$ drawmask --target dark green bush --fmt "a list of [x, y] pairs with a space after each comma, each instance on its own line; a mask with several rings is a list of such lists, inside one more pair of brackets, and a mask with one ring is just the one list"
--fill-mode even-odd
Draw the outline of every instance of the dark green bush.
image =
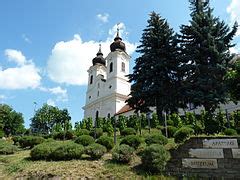
[[175, 141], [177, 143], [185, 142], [184, 141], [194, 133], [194, 130], [192, 128], [188, 127], [181, 127], [179, 130], [178, 129], [174, 135]]
[[50, 159], [55, 160], [67, 160], [76, 159], [80, 159], [82, 155], [84, 152], [84, 147], [81, 145], [77, 144], [73, 142], [66, 142], [53, 151], [50, 155]]
[[160, 134], [152, 134], [148, 136], [147, 136], [145, 140], [145, 141], [147, 145], [155, 144], [159, 144], [164, 145], [168, 143], [168, 139], [164, 136]]
[[167, 125], [170, 126], [174, 126], [174, 124], [173, 120], [167, 120]]
[[0, 140], [0, 155], [6, 155], [13, 154], [19, 149], [14, 145], [13, 145], [10, 143], [3, 140]]
[[229, 136], [233, 136], [237, 135], [237, 131], [234, 129], [229, 128], [224, 130], [224, 134]]
[[67, 132], [62, 131], [60, 132], [54, 133], [53, 135], [53, 139], [58, 140], [70, 140], [74, 138], [74, 133], [71, 131], [65, 131]]
[[123, 129], [120, 133], [122, 136], [135, 135], [136, 135], [136, 132], [134, 128], [127, 128]]
[[119, 146], [117, 146], [115, 147], [112, 152], [112, 159], [117, 162], [122, 163], [129, 163], [131, 160], [134, 154], [134, 148], [130, 147], [129, 145], [123, 144]]
[[97, 143], [102, 145], [106, 147], [108, 151], [112, 149], [114, 147], [114, 143], [113, 138], [112, 138], [108, 136], [102, 136], [98, 139], [97, 139], [96, 143], [97, 141]]
[[[103, 135], [103, 131], [102, 128], [96, 128], [96, 138], [98, 138]], [[90, 134], [90, 136], [95, 137], [95, 129], [93, 129], [95, 128], [91, 129]]]
[[82, 135], [89, 135], [90, 133], [90, 131], [86, 129], [80, 129], [77, 131], [75, 131], [75, 135], [78, 137]]
[[20, 136], [13, 136], [12, 139], [14, 143], [14, 145], [18, 145], [19, 143], [19, 139], [22, 137]]
[[141, 156], [142, 164], [144, 168], [148, 171], [152, 173], [156, 173], [161, 172], [164, 170], [168, 160], [170, 159], [170, 154], [164, 147], [164, 146], [157, 144], [153, 144], [147, 147], [143, 151], [140, 156]]
[[85, 153], [91, 157], [91, 158], [97, 160], [95, 159], [100, 159], [107, 151], [106, 147], [100, 144], [94, 143], [86, 147], [85, 152]]
[[84, 146], [87, 146], [93, 143], [94, 143], [94, 138], [91, 136], [87, 135], [83, 135], [75, 139], [75, 143], [80, 144]]
[[53, 153], [56, 149], [66, 143], [58, 141], [52, 140], [54, 141], [45, 142], [41, 144], [37, 145], [31, 150], [30, 155], [33, 160], [50, 160], [51, 158], [51, 153]]
[[173, 126], [167, 126], [168, 137], [171, 138], [175, 137], [174, 136], [174, 135], [178, 129], [179, 128], [177, 128]]
[[44, 138], [43, 137], [33, 136], [24, 136], [20, 138], [19, 139], [19, 144], [21, 148], [28, 148], [26, 147], [32, 148], [36, 145], [40, 144], [44, 142]]
[[120, 144], [126, 144], [136, 149], [137, 149], [142, 142], [142, 140], [139, 136], [135, 135], [129, 135], [125, 137], [124, 137], [121, 142]]

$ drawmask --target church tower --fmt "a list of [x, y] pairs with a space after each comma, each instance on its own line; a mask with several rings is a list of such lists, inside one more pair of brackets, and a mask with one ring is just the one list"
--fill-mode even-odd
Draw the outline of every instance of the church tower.
[[88, 86], [86, 96], [86, 103], [84, 107], [84, 118], [91, 117], [94, 119], [98, 117], [112, 117], [124, 106], [130, 92], [130, 88], [131, 86], [126, 75], [130, 74], [129, 73], [129, 66], [130, 56], [126, 53], [126, 49], [125, 45], [122, 41], [122, 39], [119, 35], [119, 29], [118, 29], [116, 37], [115, 36], [114, 41], [110, 46], [111, 51], [104, 60], [100, 45], [100, 47], [96, 57], [92, 61], [93, 65], [89, 68], [88, 72], [89, 76], [88, 81]]

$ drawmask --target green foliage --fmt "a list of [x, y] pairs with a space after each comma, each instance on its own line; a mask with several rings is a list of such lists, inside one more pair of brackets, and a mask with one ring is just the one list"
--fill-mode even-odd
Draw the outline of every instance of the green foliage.
[[152, 117], [150, 121], [150, 124], [151, 128], [156, 128], [159, 124], [159, 120], [158, 115], [154, 112], [153, 114], [152, 112]]
[[174, 135], [174, 138], [176, 143], [181, 143], [183, 142], [194, 133], [194, 130], [192, 128], [188, 127], [181, 127], [179, 130], [178, 129]]
[[173, 120], [169, 119], [171, 120], [167, 120], [167, 125], [170, 126], [174, 126], [174, 124]]
[[119, 128], [120, 132], [124, 129], [127, 128], [127, 124], [128, 118], [124, 116], [120, 115], [117, 122], [118, 122], [118, 126], [117, 127]]
[[112, 149], [114, 147], [114, 143], [113, 138], [106, 136], [102, 136], [98, 139], [97, 139], [96, 143], [97, 141], [97, 143], [102, 145], [106, 147], [108, 151]]
[[136, 133], [135, 129], [131, 128], [124, 128], [121, 132], [120, 130], [121, 136], [133, 135], [136, 135]]
[[112, 135], [114, 131], [112, 123], [110, 118], [105, 119], [104, 117], [103, 121], [104, 119], [103, 128], [103, 132], [107, 132], [107, 133], [110, 137]]
[[19, 113], [12, 109], [13, 108], [5, 104], [0, 104], [0, 137], [3, 137], [4, 134], [8, 136], [10, 135], [14, 135], [23, 134], [25, 130], [24, 127], [23, 122], [24, 124], [23, 115], [20, 113]]
[[[103, 131], [102, 128], [96, 128], [96, 138], [98, 138], [103, 135]], [[90, 135], [90, 136], [94, 137], [95, 135], [95, 128], [93, 128], [92, 130], [91, 128]]]
[[177, 128], [173, 126], [167, 126], [168, 137], [171, 138], [175, 137], [174, 136], [174, 135], [178, 129], [179, 128]]
[[112, 159], [117, 162], [122, 163], [129, 163], [131, 161], [134, 154], [134, 148], [130, 147], [129, 145], [123, 144], [118, 146], [117, 146], [113, 149], [112, 154]]
[[167, 163], [167, 162], [170, 158], [170, 154], [164, 147], [164, 146], [157, 144], [153, 144], [149, 146], [145, 148], [145, 149], [141, 154], [141, 158], [143, 167], [149, 172], [154, 173], [156, 173], [163, 172]]
[[93, 159], [100, 159], [107, 151], [106, 147], [100, 144], [94, 143], [86, 147], [85, 152], [85, 153], [91, 157]]
[[219, 122], [216, 119], [211, 113], [206, 112], [205, 111], [203, 115], [204, 119], [205, 132], [206, 134], [210, 134], [219, 133], [221, 131]]
[[10, 143], [6, 141], [2, 140], [0, 140], [0, 155], [6, 155], [13, 154], [19, 149], [14, 145], [13, 145]]
[[128, 118], [127, 122], [127, 126], [128, 128], [132, 128], [135, 129], [136, 133], [140, 128], [140, 119], [136, 116], [138, 115], [132, 115]]
[[168, 143], [168, 139], [164, 136], [160, 134], [152, 134], [148, 136], [145, 138], [145, 141], [147, 145], [156, 144], [166, 145]]
[[75, 131], [75, 135], [78, 136], [85, 135], [89, 135], [90, 133], [90, 131], [86, 129], [79, 129]]
[[93, 128], [93, 122], [92, 118], [86, 118], [88, 119], [84, 119], [78, 123], [81, 129], [85, 129], [90, 130]]
[[182, 124], [182, 119], [181, 118], [178, 114], [175, 113], [171, 114], [169, 118], [171, 118], [169, 119], [173, 121], [173, 126], [177, 127], [181, 127], [183, 123]]
[[81, 145], [71, 142], [66, 142], [57, 148], [49, 155], [51, 160], [65, 160], [80, 159], [82, 155], [84, 152], [84, 147]]
[[61, 131], [53, 134], [53, 139], [58, 140], [70, 140], [74, 138], [74, 134], [73, 131], [69, 131], [63, 132], [65, 131]]
[[80, 145], [87, 146], [91, 144], [94, 143], [94, 138], [91, 136], [87, 135], [83, 135], [81, 136], [80, 136], [75, 139], [75, 143], [82, 144]]
[[19, 144], [21, 148], [32, 148], [36, 145], [40, 144], [44, 142], [44, 138], [43, 137], [33, 136], [24, 136], [19, 139]]
[[21, 136], [14, 136], [13, 135], [12, 140], [14, 143], [14, 145], [17, 145], [19, 142], [19, 138], [20, 140]]
[[143, 141], [142, 141], [141, 137], [140, 137], [136, 135], [129, 135], [125, 137], [124, 137], [121, 142], [120, 144], [126, 144], [136, 149], [138, 148]]
[[237, 131], [234, 129], [228, 128], [224, 130], [224, 134], [230, 136], [236, 136], [237, 135]]

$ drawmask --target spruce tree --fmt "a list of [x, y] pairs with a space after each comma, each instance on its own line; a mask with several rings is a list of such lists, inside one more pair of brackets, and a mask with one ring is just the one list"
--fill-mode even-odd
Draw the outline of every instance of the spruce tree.
[[236, 22], [231, 30], [226, 23], [218, 18], [213, 16], [213, 9], [210, 9], [209, 0], [190, 0], [191, 10], [191, 16], [190, 25], [182, 25], [180, 32], [179, 39], [182, 52], [182, 70], [185, 72], [184, 75], [185, 96], [188, 102], [192, 103], [196, 106], [204, 106], [205, 110], [211, 113], [217, 108], [220, 103], [225, 103], [227, 94], [226, 85], [224, 82], [224, 78], [226, 74], [229, 62], [232, 58], [229, 48], [234, 46], [231, 42], [237, 30], [237, 24]]
[[154, 12], [152, 12], [148, 21], [148, 25], [143, 31], [142, 37], [140, 41], [141, 44], [137, 47], [137, 52], [141, 54], [135, 61], [135, 66], [133, 69], [133, 73], [128, 75], [131, 83], [132, 82], [130, 98], [127, 101], [130, 106], [135, 108], [136, 111], [147, 112], [151, 106], [156, 106], [157, 112], [158, 117], [161, 118], [163, 110], [168, 111], [176, 111], [179, 105], [179, 97], [180, 93], [178, 90], [178, 69], [179, 63], [177, 59], [178, 55], [176, 34], [174, 36], [174, 31], [170, 28], [166, 20], [160, 17], [160, 15]]

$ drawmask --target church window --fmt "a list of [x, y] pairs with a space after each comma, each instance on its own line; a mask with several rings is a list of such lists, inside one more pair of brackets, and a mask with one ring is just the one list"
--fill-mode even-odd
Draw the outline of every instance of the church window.
[[111, 117], [109, 112], [107, 116], [109, 119]]
[[91, 96], [89, 96], [89, 101], [91, 98]]
[[90, 84], [94, 83], [93, 82], [93, 75], [91, 75], [90, 80]]
[[98, 83], [98, 88], [100, 88], [100, 83]]
[[99, 98], [99, 92], [98, 90], [97, 95]]
[[121, 65], [122, 69], [122, 72], [125, 72], [125, 63], [123, 61]]
[[95, 119], [97, 120], [99, 116], [99, 111], [96, 111], [96, 115]]
[[112, 72], [113, 70], [113, 63], [111, 61], [110, 65], [110, 69], [109, 72]]
[[112, 87], [112, 85], [110, 85], [109, 88], [110, 90]]

